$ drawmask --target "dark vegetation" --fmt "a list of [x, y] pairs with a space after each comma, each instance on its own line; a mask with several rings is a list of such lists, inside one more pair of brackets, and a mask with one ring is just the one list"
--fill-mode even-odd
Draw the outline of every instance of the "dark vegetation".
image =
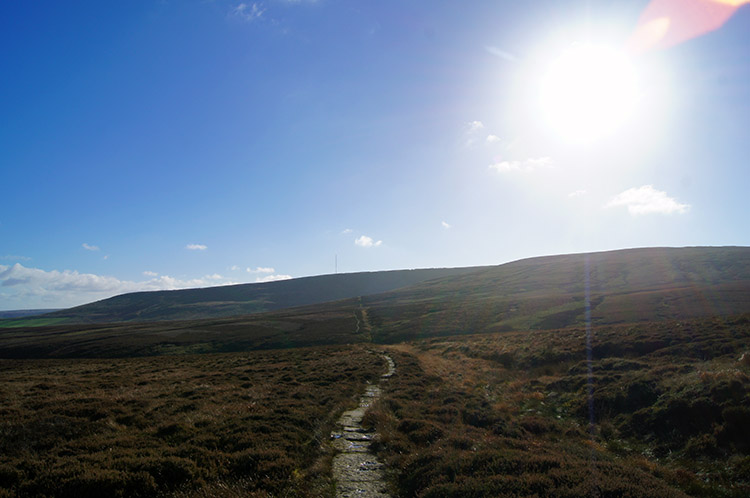
[[[588, 266], [592, 323], [598, 325], [646, 322], [706, 316], [727, 316], [750, 311], [750, 248], [638, 249], [589, 254], [533, 258], [495, 267], [487, 267], [425, 282], [400, 290], [308, 306], [234, 317], [155, 322], [75, 325], [46, 322], [40, 327], [0, 328], [0, 357], [109, 357], [192, 352], [221, 352], [371, 341], [386, 344], [437, 336], [522, 330], [543, 330], [582, 325], [585, 305], [585, 270]], [[275, 283], [312, 295], [322, 281], [347, 275], [335, 275]], [[205, 292], [230, 292], [232, 286], [172, 292], [207, 300]], [[361, 314], [366, 313], [369, 327], [357, 335], [352, 333]], [[357, 274], [363, 286], [381, 273]], [[49, 314], [28, 319], [29, 321], [64, 320]], [[93, 307], [135, 295], [125, 295], [89, 305]], [[141, 293], [155, 298], [172, 293]], [[279, 291], [277, 303], [297, 301], [297, 297], [284, 302]], [[412, 273], [384, 272], [408, 276]], [[152, 308], [160, 309], [159, 301]]]
[[592, 339], [592, 373], [588, 371], [585, 328], [431, 339], [397, 347], [399, 370], [375, 409], [365, 419], [383, 435], [378, 445], [379, 456], [392, 468], [392, 479], [404, 497], [487, 496], [695, 496], [742, 497], [750, 495], [750, 327], [749, 314], [729, 319], [709, 319], [595, 328]]
[[[341, 411], [354, 405], [365, 381], [382, 373], [382, 361], [362, 348], [387, 343], [398, 368], [365, 420], [382, 435], [375, 446], [397, 494], [403, 497], [523, 496], [527, 497], [750, 496], [750, 255], [748, 248], [687, 248], [634, 250], [532, 259], [425, 282], [396, 291], [243, 316], [140, 323], [68, 324], [0, 329], [0, 496], [316, 496], [331, 496], [329, 431]], [[584, 324], [586, 267], [589, 275], [591, 335]], [[28, 320], [63, 320], [43, 315]]]
[[16, 310], [0, 311], [0, 319], [10, 319], [26, 317], [49, 313], [59, 310], [55, 309], [28, 309], [26, 310]]
[[588, 267], [593, 320], [597, 324], [627, 323], [696, 316], [727, 315], [745, 312], [750, 298], [750, 248], [739, 247], [635, 249], [596, 253], [532, 258], [497, 266], [468, 268], [392, 271], [318, 276], [277, 282], [170, 291], [131, 293], [66, 310], [25, 318], [0, 321], [0, 327], [25, 327], [38, 325], [185, 320], [237, 316], [362, 297], [365, 306], [373, 310], [373, 320], [379, 320], [380, 342], [391, 342], [428, 335], [561, 328], [582, 323], [584, 311], [585, 276]]
[[39, 319], [55, 320], [56, 324], [77, 323], [143, 322], [171, 320], [192, 320], [243, 315], [334, 301], [383, 292], [412, 285], [431, 279], [448, 277], [478, 271], [482, 268], [453, 268], [388, 271], [325, 275], [265, 283], [247, 284], [168, 291], [140, 292], [126, 294], [69, 309], [56, 311], [30, 320], [0, 321], [0, 326], [35, 326]]
[[750, 311], [750, 248], [728, 247], [722, 248], [636, 249], [598, 253], [534, 258], [489, 268], [477, 273], [426, 282], [406, 289], [362, 297], [376, 331], [375, 341], [389, 343], [433, 336], [520, 330], [552, 329], [581, 325], [584, 321], [586, 273], [588, 267], [592, 322], [598, 325], [654, 321], [716, 315], [725, 316]]
[[322, 496], [330, 493], [330, 453], [325, 446], [338, 414], [355, 402], [366, 381], [374, 379], [385, 369], [380, 357], [355, 347], [329, 347], [283, 351], [106, 360], [0, 360], [0, 455], [0, 496], [56, 496], [60, 497], [171, 496]]
[[370, 336], [362, 330], [357, 333], [356, 323], [362, 312], [357, 299], [326, 305], [233, 318], [146, 323], [132, 323], [65, 325], [0, 329], [0, 358], [80, 358], [148, 356], [176, 354], [226, 352], [369, 342]]

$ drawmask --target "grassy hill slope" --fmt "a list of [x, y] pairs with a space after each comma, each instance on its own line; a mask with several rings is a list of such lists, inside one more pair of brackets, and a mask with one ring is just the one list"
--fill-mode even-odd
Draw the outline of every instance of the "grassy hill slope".
[[102, 323], [135, 321], [142, 322], [173, 320], [189, 320], [243, 315], [326, 302], [388, 291], [422, 282], [431, 279], [449, 277], [480, 270], [477, 268], [458, 268], [454, 269], [424, 269], [325, 275], [264, 283], [235, 285], [179, 290], [129, 293], [96, 302], [35, 317], [31, 319], [6, 322], [4, 326], [26, 326], [73, 323]]
[[[642, 322], [659, 322], [701, 317], [737, 315], [750, 312], [750, 248], [726, 248], [640, 249], [527, 259], [495, 267], [480, 268], [390, 292], [243, 316], [141, 323], [85, 324], [51, 324], [47, 326], [0, 329], [0, 358], [25, 357], [107, 357], [232, 351], [365, 342], [392, 343], [435, 336], [576, 327], [584, 324], [587, 267], [592, 323], [597, 326]], [[279, 294], [273, 305], [287, 304], [301, 299]], [[224, 287], [200, 291], [223, 292]], [[293, 282], [277, 282], [299, 289]], [[168, 293], [147, 293], [156, 296]], [[211, 307], [205, 301], [200, 306]]]
[[0, 319], [19, 318], [27, 317], [32, 316], [58, 311], [58, 309], [27, 309], [25, 310], [12, 310], [0, 311]]
[[750, 247], [696, 248], [652, 248], [532, 258], [485, 269], [479, 272], [424, 283], [405, 289], [364, 297], [363, 301], [379, 342], [391, 342], [429, 336], [514, 330], [553, 329], [584, 324], [587, 281], [590, 299], [592, 323], [600, 325], [736, 314], [750, 311]]
[[[394, 496], [493, 496], [744, 497], [750, 494], [750, 278], [750, 248], [688, 248], [684, 249], [643, 249], [528, 259], [385, 293], [237, 317], [165, 322], [66, 325], [0, 329], [0, 400], [0, 454], [0, 496], [94, 496], [126, 492], [143, 495], [257, 495], [332, 496], [330, 432], [335, 419], [384, 368], [376, 349], [388, 350], [397, 368], [362, 423], [380, 434], [371, 447], [386, 467]], [[586, 295], [591, 303], [591, 330], [584, 323]], [[240, 351], [274, 349], [238, 354], [187, 354]], [[399, 343], [378, 348], [372, 342]]]
[[261, 350], [337, 344], [354, 344], [373, 340], [363, 327], [358, 327], [361, 315], [357, 298], [332, 303], [228, 318], [150, 322], [128, 322], [105, 324], [70, 324], [0, 329], [0, 358], [106, 358]]

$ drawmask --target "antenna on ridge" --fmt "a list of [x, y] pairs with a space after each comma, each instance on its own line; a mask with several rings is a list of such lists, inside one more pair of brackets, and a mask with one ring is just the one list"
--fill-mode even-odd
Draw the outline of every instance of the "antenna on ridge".
[[335, 256], [335, 274], [339, 273], [337, 271], [337, 253]]

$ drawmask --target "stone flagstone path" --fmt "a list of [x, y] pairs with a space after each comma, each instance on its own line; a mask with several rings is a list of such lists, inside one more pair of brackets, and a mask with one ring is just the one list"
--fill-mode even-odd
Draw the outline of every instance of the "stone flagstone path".
[[340, 452], [333, 459], [333, 476], [336, 483], [336, 498], [342, 498], [356, 497], [363, 498], [390, 498], [384, 481], [383, 466], [369, 449], [375, 433], [366, 431], [362, 426], [362, 420], [366, 411], [373, 402], [379, 398], [381, 393], [380, 384], [388, 380], [395, 372], [395, 363], [389, 355], [383, 354], [388, 366], [387, 372], [383, 374], [378, 385], [368, 385], [360, 400], [359, 406], [353, 410], [344, 412], [337, 423], [340, 429], [331, 433], [333, 447]]

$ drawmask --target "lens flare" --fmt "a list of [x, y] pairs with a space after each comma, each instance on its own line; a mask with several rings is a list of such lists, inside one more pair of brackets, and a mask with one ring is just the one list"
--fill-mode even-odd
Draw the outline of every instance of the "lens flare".
[[626, 46], [631, 53], [638, 53], [655, 49], [661, 49], [670, 47], [720, 28], [741, 6], [750, 2], [750, 0], [652, 0], [641, 16], [633, 33]]

